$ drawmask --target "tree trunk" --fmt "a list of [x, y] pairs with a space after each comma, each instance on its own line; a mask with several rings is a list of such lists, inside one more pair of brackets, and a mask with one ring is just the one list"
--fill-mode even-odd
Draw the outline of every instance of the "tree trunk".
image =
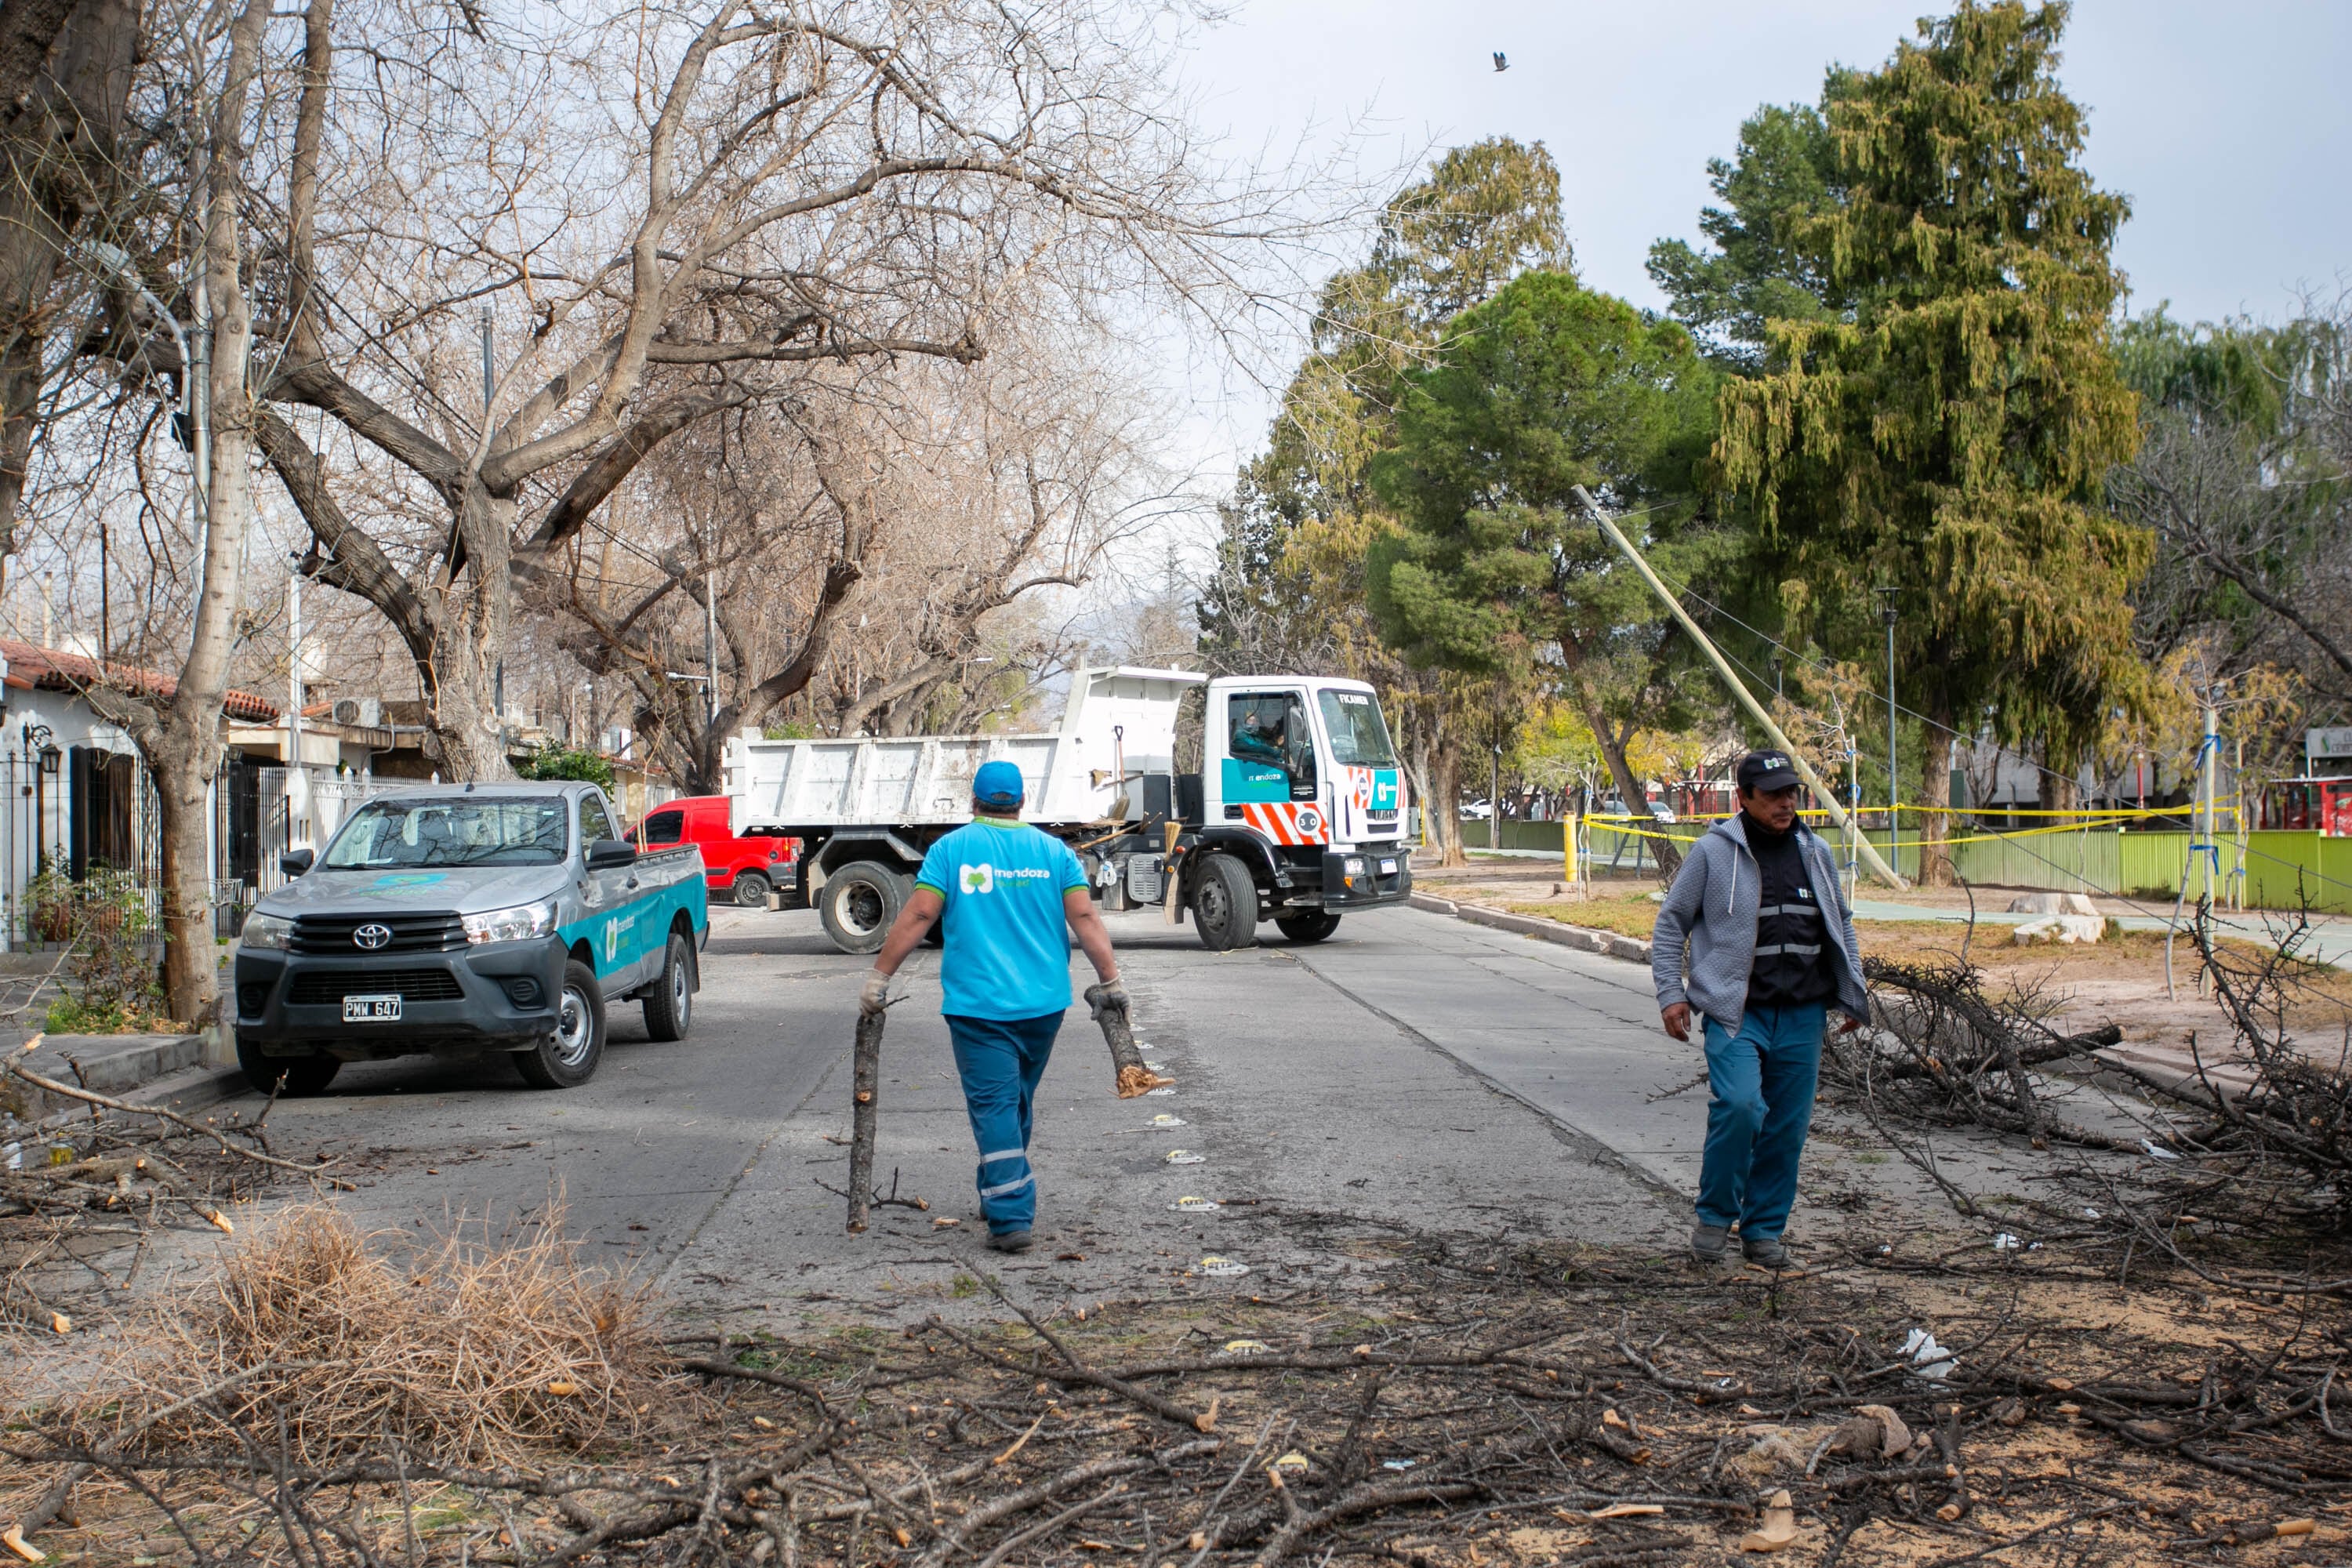
[[1441, 830], [1442, 816], [1432, 806], [1435, 798], [1432, 785], [1431, 750], [1425, 725], [1414, 724], [1404, 759], [1414, 801], [1419, 803], [1431, 841], [1443, 858], [1449, 836]]
[[1955, 886], [1955, 872], [1950, 849], [1943, 841], [1950, 836], [1950, 777], [1953, 740], [1948, 712], [1937, 712], [1932, 722], [1923, 725], [1922, 763], [1923, 774], [1919, 796], [1922, 810], [1917, 816], [1920, 845], [1916, 881], [1925, 888]]
[[[1656, 824], [1649, 819], [1645, 790], [1632, 770], [1625, 751], [1625, 736], [1610, 723], [1587, 688], [1581, 680], [1573, 683], [1576, 695], [1627, 811], [1636, 819], [1636, 830], [1647, 835], [1657, 832]], [[1663, 881], [1670, 885], [1683, 860], [1679, 844], [1663, 837], [1652, 837], [1638, 840], [1651, 851]]]
[[222, 710], [235, 646], [246, 532], [252, 510], [253, 405], [245, 373], [254, 330], [243, 271], [241, 133], [248, 90], [260, 68], [262, 37], [271, 0], [247, 0], [229, 28], [229, 53], [224, 86], [210, 130], [204, 258], [213, 346], [208, 384], [211, 422], [202, 582], [184, 660], [147, 752], [159, 794], [163, 830], [166, 1000], [172, 1017], [203, 1026], [215, 1011], [218, 958], [213, 931], [207, 837], [208, 791], [223, 753]]
[[1440, 868], [1450, 868], [1467, 867], [1457, 816], [1460, 799], [1460, 746], [1448, 735], [1441, 733], [1432, 738], [1430, 773], [1431, 795], [1424, 804], [1425, 816], [1439, 837]]

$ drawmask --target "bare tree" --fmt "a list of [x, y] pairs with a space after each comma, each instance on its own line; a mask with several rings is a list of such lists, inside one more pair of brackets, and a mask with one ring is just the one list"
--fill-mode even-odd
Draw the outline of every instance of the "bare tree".
[[[999, 298], [1018, 286], [1079, 313], [1130, 285], [1197, 291], [1237, 283], [1226, 254], [1235, 241], [1287, 232], [1265, 199], [1213, 192], [1170, 99], [1150, 23], [1094, 0], [1055, 0], [1015, 15], [982, 0], [759, 7], [715, 0], [691, 20], [635, 9], [571, 25], [560, 36], [457, 35], [385, 0], [340, 24], [369, 43], [339, 75], [337, 129], [324, 181], [339, 220], [322, 240], [316, 201], [292, 209], [282, 289], [307, 308], [285, 310], [273, 370], [258, 379], [260, 445], [317, 536], [316, 577], [373, 603], [400, 631], [429, 694], [444, 767], [476, 777], [507, 771], [491, 689], [512, 623], [516, 579], [540, 580], [649, 453], [705, 421], [790, 399], [808, 365], [876, 359], [974, 362], [991, 351]], [[484, 302], [525, 345], [484, 401], [469, 386], [474, 311]], [[477, 79], [461, 100], [440, 85], [453, 73]]]
[[50, 344], [60, 311], [81, 291], [68, 253], [88, 217], [100, 216], [121, 196], [119, 159], [140, 36], [140, 5], [133, 0], [14, 0], [0, 11], [0, 573], [15, 550], [15, 524], [51, 362]]

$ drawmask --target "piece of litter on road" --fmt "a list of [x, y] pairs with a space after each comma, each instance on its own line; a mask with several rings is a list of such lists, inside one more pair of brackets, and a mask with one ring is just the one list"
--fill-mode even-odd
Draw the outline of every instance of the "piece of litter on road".
[[1154, 1116], [1151, 1125], [1155, 1127], [1181, 1127], [1188, 1124], [1184, 1119], [1171, 1113], [1160, 1113]]
[[1173, 1096], [1177, 1091], [1173, 1087], [1162, 1087], [1145, 1090], [1145, 1097], [1160, 1096], [1163, 1097]]
[[1390, 1459], [1383, 1462], [1383, 1468], [1398, 1471], [1407, 1470], [1415, 1467], [1418, 1462], [1411, 1459]]
[[1234, 1354], [1248, 1354], [1269, 1353], [1272, 1349], [1265, 1342], [1251, 1339], [1238, 1339], [1225, 1342], [1223, 1348], [1224, 1352]]
[[1997, 1251], [2011, 1251], [2018, 1250], [2021, 1245], [2019, 1239], [2014, 1234], [2004, 1231], [1996, 1235], [1991, 1241], [1991, 1247]]
[[2140, 1145], [2148, 1155], [2158, 1160], [2176, 1163], [2180, 1157], [2178, 1153], [2162, 1148], [2152, 1141], [2144, 1137], [2140, 1142]]
[[1165, 1157], [1165, 1163], [1173, 1165], [1189, 1165], [1207, 1163], [1205, 1155], [1182, 1149], [1176, 1149], [1169, 1152]]
[[1202, 1258], [1197, 1271], [1203, 1276], [1217, 1278], [1230, 1278], [1242, 1276], [1250, 1272], [1250, 1266], [1216, 1255], [1207, 1255]]
[[1956, 1359], [1948, 1351], [1937, 1343], [1932, 1334], [1924, 1330], [1915, 1329], [1909, 1331], [1902, 1352], [1910, 1358], [1917, 1374], [1933, 1381], [1943, 1381], [1956, 1367]]
[[1279, 1470], [1304, 1471], [1309, 1468], [1309, 1462], [1303, 1454], [1295, 1449], [1283, 1455], [1273, 1462], [1273, 1468]]
[[1187, 1195], [1168, 1205], [1171, 1211], [1188, 1213], [1210, 1212], [1216, 1210], [1221, 1206], [1216, 1201], [1196, 1196]]
[[1765, 1508], [1759, 1530], [1745, 1534], [1740, 1542], [1740, 1550], [1745, 1552], [1776, 1552], [1792, 1543], [1797, 1539], [1791, 1496], [1787, 1490], [1774, 1492]]
[[1590, 1512], [1589, 1517], [1594, 1520], [1610, 1520], [1633, 1517], [1653, 1517], [1664, 1515], [1664, 1505], [1639, 1503], [1618, 1503]]
[[1145, 1065], [1147, 1069], [1158, 1075], [1163, 1075], [1169, 1070], [1165, 1063], [1147, 1061]]
[[941, 1216], [933, 1218], [932, 1223], [935, 1228], [941, 1228], [958, 1226], [961, 1223], [960, 1218]]
[[2095, 1221], [2103, 1217], [2101, 1212], [2095, 1208], [2085, 1207], [2083, 1212], [2085, 1218]]

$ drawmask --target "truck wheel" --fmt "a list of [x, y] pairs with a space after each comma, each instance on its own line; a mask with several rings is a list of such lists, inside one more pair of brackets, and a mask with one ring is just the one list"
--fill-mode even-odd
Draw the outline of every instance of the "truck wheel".
[[761, 872], [747, 870], [738, 874], [733, 883], [731, 892], [733, 904], [741, 908], [764, 910], [772, 889], [769, 879]]
[[844, 952], [861, 954], [877, 952], [911, 892], [910, 879], [877, 862], [861, 859], [842, 867], [828, 877], [820, 898], [820, 919], [830, 939]]
[[286, 1098], [308, 1097], [321, 1092], [338, 1074], [342, 1064], [339, 1058], [321, 1053], [286, 1057], [267, 1056], [242, 1032], [236, 1036], [237, 1062], [253, 1089], [267, 1096], [283, 1079], [283, 1087], [277, 1091]]
[[1300, 944], [1312, 944], [1327, 939], [1339, 928], [1341, 917], [1327, 910], [1316, 910], [1277, 916], [1275, 922], [1286, 938]]
[[1254, 944], [1259, 910], [1257, 890], [1248, 868], [1233, 855], [1212, 855], [1201, 869], [1192, 900], [1195, 925], [1203, 946], [1213, 951], [1233, 951]]
[[566, 963], [556, 1032], [528, 1049], [513, 1053], [516, 1066], [530, 1085], [541, 1089], [572, 1088], [588, 1080], [596, 1070], [606, 1038], [606, 1011], [597, 977], [588, 965], [574, 959]]
[[690, 1026], [694, 984], [694, 960], [686, 938], [674, 932], [668, 940], [663, 966], [653, 986], [645, 995], [644, 1013], [647, 1032], [652, 1040], [666, 1042], [683, 1039]]

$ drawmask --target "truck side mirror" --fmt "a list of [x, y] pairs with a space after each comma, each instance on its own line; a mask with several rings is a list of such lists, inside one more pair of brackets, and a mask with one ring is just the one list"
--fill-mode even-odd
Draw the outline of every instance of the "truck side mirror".
[[284, 851], [279, 858], [279, 867], [282, 873], [290, 879], [303, 876], [312, 866], [315, 859], [314, 851], [307, 847]]
[[638, 851], [635, 846], [621, 840], [604, 838], [591, 845], [586, 856], [586, 868], [592, 870], [616, 868], [632, 865], [637, 857]]

